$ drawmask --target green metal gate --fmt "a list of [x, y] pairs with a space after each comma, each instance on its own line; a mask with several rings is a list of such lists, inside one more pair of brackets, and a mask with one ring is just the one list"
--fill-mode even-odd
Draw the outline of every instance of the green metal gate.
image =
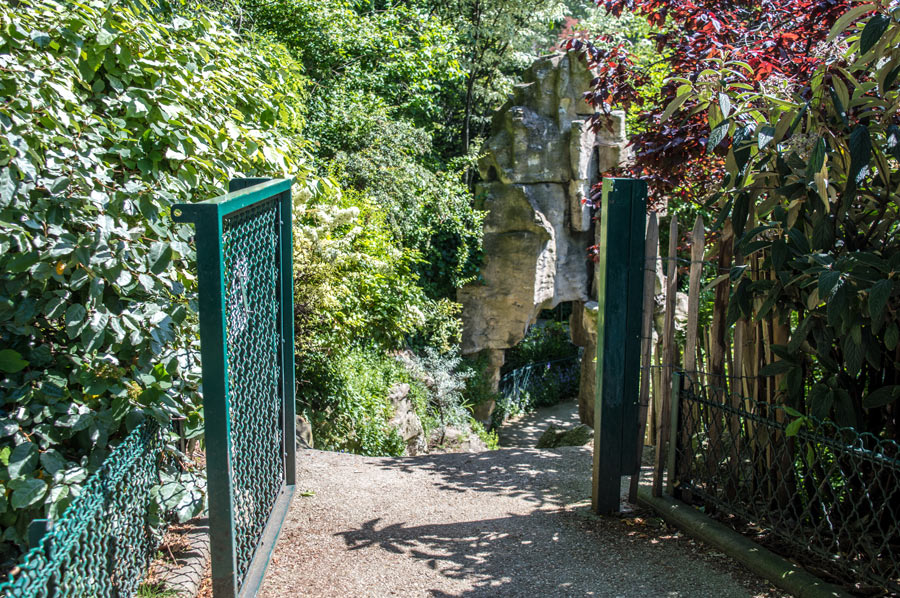
[[231, 181], [228, 194], [202, 203], [176, 205], [173, 210], [174, 221], [195, 223], [199, 279], [199, 306], [213, 591], [215, 598], [249, 597], [256, 594], [289, 505], [295, 482], [295, 453], [291, 201], [291, 180], [243, 179]]

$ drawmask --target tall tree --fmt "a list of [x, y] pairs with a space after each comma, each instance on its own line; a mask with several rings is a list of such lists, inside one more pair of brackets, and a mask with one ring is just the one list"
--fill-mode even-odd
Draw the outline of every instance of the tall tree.
[[462, 47], [466, 49], [461, 56], [461, 65], [466, 77], [461, 131], [463, 152], [467, 153], [472, 140], [482, 130], [474, 131], [473, 122], [480, 117], [481, 127], [488, 121], [485, 115], [503, 100], [512, 87], [514, 73], [550, 47], [548, 33], [555, 23], [563, 17], [565, 6], [560, 0], [451, 0], [433, 2], [432, 8], [445, 22], [452, 23], [457, 30]]

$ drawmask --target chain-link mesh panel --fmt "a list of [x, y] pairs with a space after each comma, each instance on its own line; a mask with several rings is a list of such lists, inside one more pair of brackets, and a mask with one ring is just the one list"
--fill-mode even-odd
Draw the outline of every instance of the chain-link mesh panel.
[[900, 448], [896, 443], [809, 418], [792, 425], [795, 419], [779, 407], [730, 397], [725, 405], [720, 390], [694, 387], [682, 391], [680, 396], [679, 429], [676, 441], [675, 494], [685, 502], [705, 504], [708, 510], [739, 517], [741, 526], [767, 531], [827, 567], [900, 591]]
[[8, 583], [0, 585], [0, 595], [12, 598], [63, 598], [68, 597], [127, 598], [135, 595], [154, 555], [160, 538], [153, 525], [153, 488], [158, 485], [163, 445], [159, 426], [148, 421], [133, 432], [112, 451], [99, 470], [90, 477], [79, 494], [39, 545], [29, 552], [13, 573]]
[[281, 387], [279, 276], [279, 204], [276, 197], [226, 217], [223, 222], [223, 238], [226, 334], [231, 430], [231, 449], [236, 562], [238, 585], [242, 584], [285, 479]]

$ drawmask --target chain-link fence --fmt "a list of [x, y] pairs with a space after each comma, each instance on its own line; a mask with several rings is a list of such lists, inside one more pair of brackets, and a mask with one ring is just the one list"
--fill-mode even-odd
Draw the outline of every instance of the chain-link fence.
[[896, 443], [804, 416], [781, 407], [759, 403], [726, 394], [722, 389], [696, 384], [684, 375], [676, 379], [677, 398], [675, 434], [674, 493], [684, 502], [703, 505], [737, 527], [776, 536], [778, 540], [826, 568], [865, 579], [895, 591], [900, 591], [900, 447]]
[[149, 420], [136, 429], [114, 449], [99, 469], [89, 479], [68, 508], [12, 572], [9, 582], [0, 585], [0, 595], [11, 598], [129, 598], [136, 595], [161, 539], [155, 489], [159, 487], [163, 452], [162, 436], [158, 426]]
[[279, 198], [276, 196], [223, 219], [223, 245], [227, 358], [230, 386], [231, 451], [237, 575], [242, 580], [246, 576], [256, 549], [285, 481], [285, 454], [282, 417], [281, 352], [279, 289], [280, 278], [278, 252], [280, 247]]

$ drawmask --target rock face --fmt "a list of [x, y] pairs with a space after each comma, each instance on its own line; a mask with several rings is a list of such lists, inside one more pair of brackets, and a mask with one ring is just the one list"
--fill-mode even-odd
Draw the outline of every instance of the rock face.
[[594, 301], [584, 303], [577, 303], [573, 305], [573, 310], [570, 319], [570, 331], [573, 343], [584, 348], [581, 366], [578, 401], [579, 417], [583, 424], [593, 427], [594, 419], [594, 405], [596, 390], [596, 365], [598, 303]]
[[416, 455], [424, 451], [427, 446], [427, 441], [421, 421], [416, 413], [415, 408], [408, 396], [410, 391], [410, 386], [404, 383], [394, 386], [391, 390], [388, 397], [394, 409], [394, 417], [390, 420], [389, 425], [395, 428], [406, 443], [407, 449], [406, 454], [412, 456]]
[[483, 181], [476, 188], [477, 199], [487, 214], [484, 226], [485, 261], [482, 271], [483, 282], [461, 288], [457, 296], [463, 307], [463, 354], [488, 353], [492, 379], [498, 382], [503, 352], [519, 343], [542, 310], [570, 301], [582, 304], [589, 302], [593, 269], [585, 251], [595, 241], [590, 209], [582, 203], [604, 171], [621, 163], [627, 156], [623, 112], [614, 113], [603, 131], [595, 132], [589, 121], [594, 110], [582, 99], [594, 76], [574, 54], [556, 54], [538, 59], [528, 71], [509, 102], [494, 117], [491, 137], [486, 141], [479, 171]]

